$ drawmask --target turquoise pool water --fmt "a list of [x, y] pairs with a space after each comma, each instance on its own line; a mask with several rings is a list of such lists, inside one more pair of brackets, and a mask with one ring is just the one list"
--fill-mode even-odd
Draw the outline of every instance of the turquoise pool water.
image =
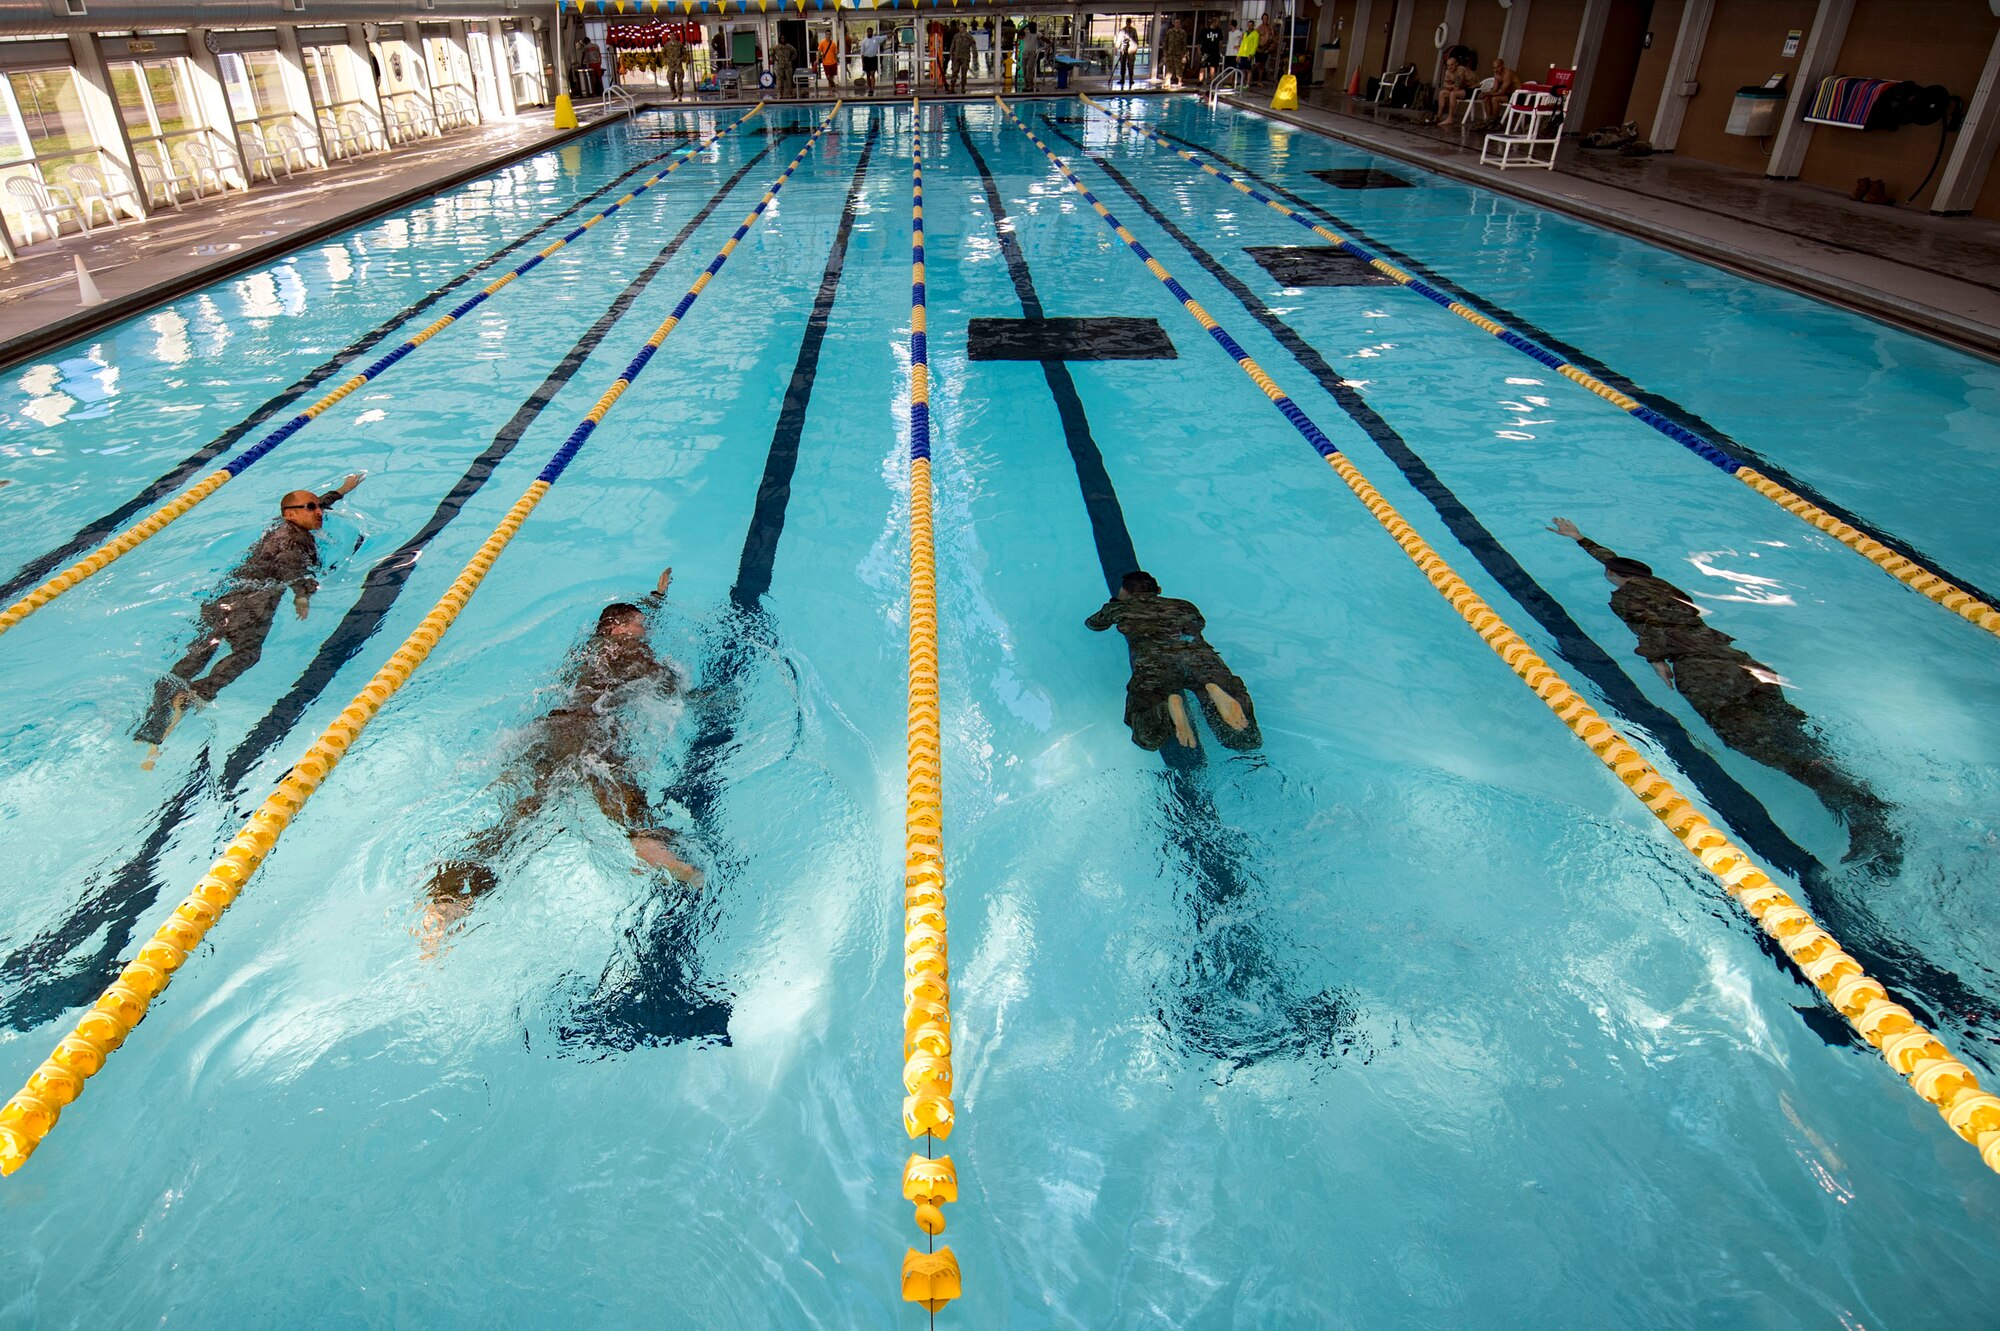
[[[6, 1323], [914, 1326], [894, 1276], [914, 1229], [900, 1195], [900, 971], [910, 140], [923, 137], [936, 470], [961, 1199], [948, 1213], [967, 1292], [940, 1320], [964, 1326], [1979, 1326], [1992, 1306], [2000, 1182], [1777, 960], [1688, 858], [1477, 641], [1278, 414], [990, 103], [847, 108], [527, 525], [436, 653], [363, 736], [235, 908], [0, 1199]], [[1310, 236], [1070, 100], [1021, 113], [1467, 579], [1601, 709], [1788, 880], [1983, 1075], [1996, 1068], [1996, 645], [1684, 450], [1447, 313], [1393, 286], [1285, 287], [1248, 253]], [[750, 123], [347, 400], [170, 529], [6, 635], [0, 685], [0, 1067], [22, 1079], [298, 755], [404, 637], [802, 144], [815, 114], [793, 106]], [[1180, 100], [1121, 103], [1199, 151], [1216, 152], [1548, 342], [1578, 349], [1978, 584], [2000, 583], [1989, 517], [2000, 369], [1857, 317], [1254, 116]], [[0, 575], [31, 565], [389, 322], [382, 348], [436, 317], [425, 295], [720, 116], [643, 116], [189, 297], [0, 377]], [[635, 717], [641, 775], [706, 886], [636, 872], [623, 840], [582, 791], [558, 798], [493, 866], [501, 882], [440, 945], [424, 942], [423, 882], [503, 812], [507, 775], [601, 605], [639, 597], [670, 564], [675, 578], [655, 639], [705, 692]], [[1694, 593], [1714, 623], [1781, 676], [1839, 759], [1892, 807], [1899, 860], [1843, 863], [1848, 838], [1807, 788], [1732, 750], [1637, 656], [1596, 563], [1544, 527], [1558, 515]], [[293, 486], [324, 488], [354, 469], [369, 476], [327, 524], [331, 567], [305, 621], [280, 614], [259, 664], [174, 734], [150, 773], [130, 732], [206, 598]], [[1264, 747], [1171, 769], [1127, 738], [1122, 646], [1082, 624], [1133, 559], [1204, 611], [1208, 636], [1254, 693]], [[1175, 359], [970, 360], [972, 319], [1153, 318]], [[1408, 186], [1346, 191], [1311, 174], [1369, 166]]]

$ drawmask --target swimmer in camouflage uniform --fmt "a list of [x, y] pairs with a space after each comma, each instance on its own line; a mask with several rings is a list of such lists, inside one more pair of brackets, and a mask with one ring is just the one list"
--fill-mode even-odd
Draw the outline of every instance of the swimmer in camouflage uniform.
[[1548, 531], [1575, 541], [1603, 566], [1612, 586], [1611, 607], [1639, 639], [1636, 654], [1649, 661], [1661, 680], [1679, 692], [1727, 746], [1806, 785], [1850, 833], [1849, 859], [1873, 859], [1891, 873], [1901, 861], [1900, 837], [1889, 821], [1890, 805], [1842, 769], [1810, 726], [1810, 718], [1786, 697], [1778, 674], [1733, 644], [1732, 638], [1707, 624], [1703, 613], [1685, 592], [1655, 575], [1647, 564], [1624, 557], [1584, 536], [1574, 524], [1558, 517]]
[[1155, 752], [1171, 737], [1188, 749], [1198, 743], [1184, 706], [1183, 691], [1196, 691], [1222, 744], [1235, 749], [1256, 748], [1261, 742], [1248, 689], [1201, 634], [1206, 621], [1192, 602], [1161, 596], [1158, 581], [1143, 570], [1126, 574], [1116, 595], [1085, 622], [1095, 632], [1116, 626], [1127, 640], [1132, 672], [1124, 716], [1137, 746]]

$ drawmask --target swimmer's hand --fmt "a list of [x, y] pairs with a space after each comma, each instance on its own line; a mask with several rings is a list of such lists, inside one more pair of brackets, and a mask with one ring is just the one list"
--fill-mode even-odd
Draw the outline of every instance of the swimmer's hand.
[[1582, 539], [1582, 534], [1576, 525], [1568, 519], [1558, 517], [1554, 519], [1553, 525], [1544, 529], [1560, 536], [1574, 540]]
[[673, 570], [670, 565], [661, 574], [656, 584], [655, 595], [663, 597], [667, 594]]
[[308, 619], [310, 599], [303, 595], [295, 595], [294, 606], [297, 618], [302, 621]]
[[338, 487], [339, 492], [344, 495], [352, 492], [361, 483], [365, 476], [365, 472], [361, 473], [352, 473], [346, 476]]

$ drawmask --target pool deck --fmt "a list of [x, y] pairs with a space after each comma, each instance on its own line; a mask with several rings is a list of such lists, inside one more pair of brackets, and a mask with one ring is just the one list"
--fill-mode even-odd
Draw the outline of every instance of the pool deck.
[[[1666, 156], [1631, 159], [1564, 146], [1555, 172], [1479, 166], [1480, 131], [1420, 128], [1410, 116], [1361, 114], [1344, 95], [1323, 93], [1296, 112], [1270, 112], [1267, 89], [1244, 97], [1239, 104], [1373, 151], [1547, 206], [1760, 279], [1784, 285], [2000, 361], [2000, 223], [1861, 204], [1829, 190]], [[499, 164], [555, 145], [624, 114], [620, 107], [579, 103], [580, 130], [555, 131], [545, 110], [272, 184], [188, 204], [187, 209], [34, 246], [0, 269], [0, 367], [46, 351], [209, 282], [261, 265], [286, 251], [487, 172]], [[81, 309], [72, 264], [81, 255], [105, 302]], [[640, 105], [740, 110], [753, 102], [674, 102], [640, 87]], [[1107, 79], [1084, 76], [1071, 88], [1107, 96]], [[828, 105], [824, 91], [810, 100], [775, 100], [771, 107]], [[909, 99], [885, 89], [874, 102], [901, 105]]]
[[[205, 283], [264, 264], [284, 252], [485, 173], [500, 164], [562, 142], [625, 113], [623, 107], [578, 104], [579, 130], [556, 131], [549, 111], [504, 120], [252, 188], [185, 202], [183, 212], [164, 207], [144, 222], [133, 220], [86, 235], [72, 232], [24, 249], [16, 261], [0, 265], [0, 367], [91, 333]], [[81, 256], [104, 302], [82, 308], [73, 265]]]
[[1379, 119], [1344, 94], [1322, 92], [1295, 113], [1268, 111], [1268, 96], [1243, 98], [1242, 105], [1334, 136], [1348, 143], [1562, 211], [1754, 277], [1798, 290], [1986, 357], [2000, 361], [2000, 222], [1860, 203], [1830, 189], [1794, 181], [1781, 181], [1669, 154], [1634, 159], [1564, 143], [1554, 171], [1480, 166], [1483, 129], [1422, 128], [1412, 113], [1384, 112]]

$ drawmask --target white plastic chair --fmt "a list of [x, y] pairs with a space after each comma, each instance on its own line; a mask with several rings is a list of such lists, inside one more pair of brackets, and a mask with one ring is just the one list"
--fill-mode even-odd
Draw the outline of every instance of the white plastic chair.
[[37, 221], [49, 231], [51, 241], [60, 236], [61, 217], [66, 214], [75, 219], [81, 230], [87, 233], [91, 231], [88, 217], [61, 187], [46, 185], [38, 179], [25, 175], [15, 174], [6, 179], [6, 188], [23, 206], [28, 233], [24, 238], [26, 244], [34, 243], [33, 229]]
[[292, 169], [284, 153], [272, 147], [259, 132], [239, 132], [238, 139], [246, 166], [253, 180], [260, 169], [274, 184], [277, 170], [282, 169], [289, 179], [292, 175]]
[[362, 154], [387, 150], [387, 136], [360, 108], [351, 108], [345, 112], [341, 119], [344, 128], [343, 135], [345, 141], [358, 146], [358, 152]]
[[292, 126], [280, 124], [266, 131], [266, 138], [272, 149], [282, 155], [288, 162], [288, 176], [290, 172], [289, 162], [296, 156], [299, 170], [312, 170], [321, 164], [317, 161], [318, 145], [316, 139], [309, 144]]
[[1496, 131], [1486, 134], [1482, 148], [1481, 164], [1507, 168], [1521, 166], [1553, 170], [1560, 134], [1556, 118], [1562, 100], [1554, 94], [1521, 90], [1514, 94]]
[[[1496, 78], [1488, 75], [1467, 97], [1465, 106], [1460, 118], [1461, 128], [1470, 127], [1475, 110], [1482, 107], [1482, 99], [1492, 93], [1496, 86]], [[1482, 120], [1485, 114], [1481, 110]]]
[[170, 204], [177, 212], [183, 209], [180, 186], [184, 183], [193, 186], [193, 177], [184, 171], [169, 157], [163, 162], [151, 147], [134, 148], [135, 165], [150, 206], [156, 189], [165, 203]]
[[97, 206], [103, 208], [106, 225], [115, 226], [119, 219], [118, 202], [129, 200], [140, 215], [144, 215], [144, 206], [138, 195], [121, 176], [115, 187], [108, 182], [105, 173], [95, 166], [84, 163], [74, 163], [65, 168], [70, 191], [84, 215], [89, 216]]
[[226, 188], [226, 181], [208, 144], [196, 139], [188, 139], [180, 145], [177, 152], [185, 174], [193, 183], [196, 198], [201, 200], [209, 190], [221, 194]]

